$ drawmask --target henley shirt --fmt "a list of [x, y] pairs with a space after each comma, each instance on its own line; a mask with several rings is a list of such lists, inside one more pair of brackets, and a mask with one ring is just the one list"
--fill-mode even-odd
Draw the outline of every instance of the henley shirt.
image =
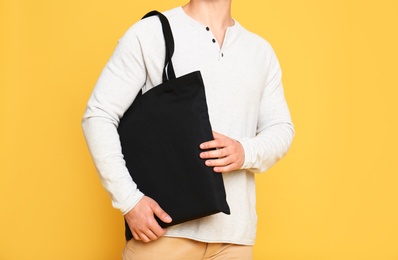
[[[255, 240], [257, 218], [254, 174], [264, 172], [284, 156], [291, 144], [294, 130], [281, 81], [281, 71], [278, 61], [270, 44], [262, 38], [248, 31], [237, 22], [227, 29], [222, 46], [216, 41], [211, 29], [188, 16], [180, 6], [164, 13], [170, 22], [175, 42], [175, 52], [172, 59], [176, 75], [178, 77], [197, 70], [201, 71], [204, 83], [210, 120], [213, 130], [239, 141], [244, 148], [245, 158], [243, 168], [230, 172], [222, 173], [231, 215], [221, 213], [169, 227], [166, 236], [188, 238], [204, 242], [230, 243], [248, 245], [253, 245]], [[125, 214], [131, 210], [144, 195], [137, 187], [126, 168], [122, 153], [117, 129], [120, 119], [132, 103], [140, 90], [146, 91], [162, 83], [162, 75], [165, 57], [165, 45], [161, 24], [157, 16], [153, 16], [139, 21], [130, 27], [119, 40], [117, 46], [102, 72], [90, 97], [82, 122], [83, 130], [88, 146], [103, 185], [111, 197], [113, 206]]]

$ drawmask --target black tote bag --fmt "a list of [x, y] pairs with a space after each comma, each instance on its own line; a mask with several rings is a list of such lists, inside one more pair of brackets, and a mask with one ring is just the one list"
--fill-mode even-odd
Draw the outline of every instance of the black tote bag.
[[[214, 172], [212, 168], [205, 165], [204, 160], [198, 156], [202, 150], [198, 147], [202, 142], [213, 140], [212, 130], [209, 119], [204, 86], [200, 71], [196, 71], [177, 78], [176, 79], [171, 59], [174, 51], [174, 42], [171, 29], [167, 18], [162, 14], [156, 11], [152, 11], [143, 18], [156, 15], [160, 18], [166, 45], [166, 57], [163, 75], [163, 83], [151, 89], [145, 93], [140, 92], [130, 107], [122, 117], [118, 129], [124, 158], [128, 169], [139, 190], [156, 201], [174, 220], [170, 223], [164, 223], [157, 219], [162, 228], [221, 212], [230, 215], [230, 210], [226, 200], [226, 195], [222, 175]], [[126, 222], [126, 240], [132, 239], [132, 235]]]

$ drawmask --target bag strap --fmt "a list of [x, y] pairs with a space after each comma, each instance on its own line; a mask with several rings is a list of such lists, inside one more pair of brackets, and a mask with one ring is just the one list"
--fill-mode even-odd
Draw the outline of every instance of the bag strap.
[[163, 33], [165, 41], [166, 49], [165, 61], [162, 78], [163, 76], [163, 83], [176, 78], [172, 62], [172, 57], [174, 53], [174, 41], [172, 32], [168, 19], [161, 13], [155, 10], [146, 14], [142, 19], [152, 16], [153, 16], [157, 15], [161, 21]]

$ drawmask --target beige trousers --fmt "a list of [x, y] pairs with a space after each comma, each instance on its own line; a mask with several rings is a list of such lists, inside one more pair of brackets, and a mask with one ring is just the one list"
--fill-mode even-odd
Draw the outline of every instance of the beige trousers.
[[232, 259], [241, 260], [252, 260], [252, 246], [221, 243], [206, 243], [184, 238], [162, 237], [154, 241], [146, 243], [132, 239], [126, 243], [123, 253], [123, 260], [234, 260]]

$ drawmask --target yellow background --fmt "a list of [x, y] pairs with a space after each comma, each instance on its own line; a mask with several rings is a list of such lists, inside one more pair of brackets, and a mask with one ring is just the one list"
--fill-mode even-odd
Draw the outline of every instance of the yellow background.
[[[339, 0], [329, 1], [301, 0], [247, 1], [233, 2], [233, 15], [242, 25], [266, 38], [275, 48], [283, 69], [285, 91], [297, 132], [294, 142], [287, 156], [267, 173], [257, 176], [259, 225], [254, 259], [286, 260], [398, 260], [398, 84], [397, 73], [398, 63], [398, 2], [394, 0]], [[153, 9], [164, 10], [186, 3], [181, 0], [162, 1], [158, 0], [148, 1], [118, 0], [108, 1], [0, 0], [0, 7], [0, 175], [0, 260], [29, 259], [119, 259], [123, 244], [123, 226], [121, 214], [112, 208], [108, 197], [99, 182], [82, 134], [80, 122], [88, 98], [101, 71], [123, 33], [146, 12]]]

